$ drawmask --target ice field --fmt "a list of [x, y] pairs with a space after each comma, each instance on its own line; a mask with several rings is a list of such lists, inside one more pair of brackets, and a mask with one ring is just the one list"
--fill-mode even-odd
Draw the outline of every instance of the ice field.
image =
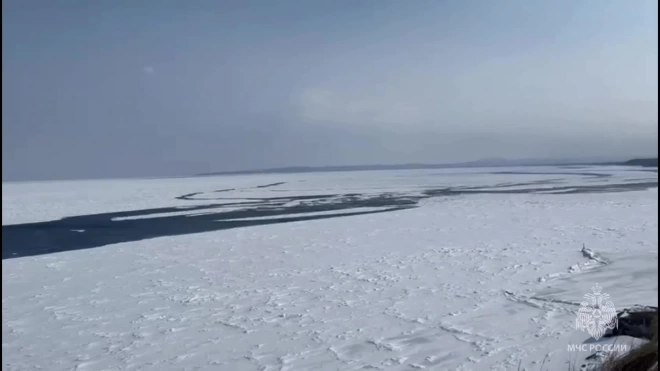
[[[2, 339], [3, 370], [435, 370], [541, 370], [568, 370], [567, 362], [581, 363], [585, 355], [567, 352], [567, 345], [588, 340], [589, 334], [575, 330], [576, 307], [597, 283], [619, 309], [635, 304], [658, 305], [658, 210], [657, 171], [622, 167], [523, 167], [508, 168], [285, 174], [162, 179], [3, 183]], [[581, 252], [583, 245], [595, 254], [590, 257]]]

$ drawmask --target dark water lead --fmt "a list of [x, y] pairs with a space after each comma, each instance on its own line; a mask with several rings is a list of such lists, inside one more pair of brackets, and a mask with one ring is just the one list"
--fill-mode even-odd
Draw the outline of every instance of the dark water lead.
[[[6, 259], [93, 248], [119, 243], [155, 238], [263, 225], [334, 218], [386, 212], [416, 207], [421, 199], [433, 197], [447, 197], [474, 194], [527, 194], [557, 192], [557, 197], [563, 194], [636, 191], [657, 187], [657, 181], [627, 182], [616, 184], [557, 185], [557, 179], [544, 182], [553, 187], [541, 188], [542, 182], [536, 181], [524, 183], [506, 183], [488, 187], [455, 187], [428, 189], [415, 196], [402, 194], [386, 193], [378, 195], [347, 194], [341, 195], [308, 195], [295, 197], [241, 198], [213, 197], [218, 191], [190, 193], [176, 198], [183, 200], [238, 200], [230, 203], [212, 204], [182, 208], [170, 207], [131, 211], [75, 216], [51, 221], [2, 226], [2, 260]], [[194, 215], [173, 215], [124, 220], [112, 220], [116, 218], [136, 217], [188, 211]], [[335, 212], [329, 215], [305, 215], [305, 213]], [[219, 211], [214, 213], [193, 214], [196, 211], [208, 211], [214, 209]], [[282, 183], [275, 183], [256, 188], [273, 187]], [[522, 189], [509, 189], [517, 186], [533, 187]], [[286, 206], [296, 200], [296, 205]], [[223, 211], [226, 207], [234, 210]], [[263, 217], [270, 218], [254, 220]], [[234, 209], [242, 206], [241, 210]]]

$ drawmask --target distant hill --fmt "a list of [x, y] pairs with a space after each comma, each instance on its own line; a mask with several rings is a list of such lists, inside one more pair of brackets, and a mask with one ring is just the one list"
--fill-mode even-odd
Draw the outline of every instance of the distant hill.
[[658, 158], [643, 158], [639, 159], [634, 159], [624, 162], [623, 165], [630, 166], [654, 167], [658, 167]]

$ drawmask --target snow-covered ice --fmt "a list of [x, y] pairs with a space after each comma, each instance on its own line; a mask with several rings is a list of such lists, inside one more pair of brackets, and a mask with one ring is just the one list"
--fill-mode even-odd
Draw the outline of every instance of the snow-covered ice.
[[[189, 206], [231, 204], [269, 198], [268, 205], [259, 204], [260, 211], [299, 206], [308, 199], [286, 199], [278, 205], [276, 197], [310, 196], [314, 203], [327, 204], [346, 197], [367, 200], [384, 193], [414, 199], [417, 205], [386, 212], [172, 235], [111, 244], [98, 244], [81, 250], [12, 258], [3, 256], [3, 370], [340, 370], [379, 369], [485, 370], [540, 369], [567, 369], [566, 361], [581, 363], [585, 356], [568, 352], [567, 345], [583, 343], [590, 335], [575, 330], [576, 306], [597, 282], [619, 309], [636, 304], [657, 305], [658, 273], [657, 222], [658, 208], [657, 173], [625, 168], [530, 169], [372, 172], [272, 175], [155, 180], [119, 180], [72, 182], [3, 183], [3, 228], [76, 216], [169, 207], [177, 209], [153, 213], [149, 221], [201, 214]], [[101, 226], [66, 224], [77, 238], [88, 236]], [[420, 197], [428, 188], [463, 187], [459, 192]], [[653, 183], [657, 185], [626, 191], [625, 184]], [[609, 184], [613, 186], [582, 193], [570, 190]], [[125, 216], [123, 222], [140, 222], [144, 217]], [[269, 221], [266, 215], [244, 218]], [[563, 186], [556, 195], [546, 189]], [[362, 205], [367, 212], [379, 207]], [[122, 222], [121, 215], [108, 223]], [[213, 217], [214, 208], [203, 211]]]

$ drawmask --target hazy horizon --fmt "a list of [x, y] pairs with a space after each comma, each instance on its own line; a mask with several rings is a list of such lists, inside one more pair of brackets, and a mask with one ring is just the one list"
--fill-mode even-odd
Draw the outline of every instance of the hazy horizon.
[[483, 158], [458, 162], [374, 163], [370, 163], [346, 165], [335, 165], [331, 163], [314, 166], [300, 165], [288, 165], [264, 168], [251, 168], [239, 170], [223, 170], [195, 173], [187, 173], [151, 176], [120, 176], [110, 177], [106, 176], [39, 179], [21, 179], [3, 180], [3, 183], [22, 183], [58, 181], [82, 181], [105, 180], [191, 178], [202, 176], [227, 175], [292, 174], [300, 171], [289, 172], [293, 169], [306, 169], [302, 172], [320, 173], [325, 172], [337, 172], [339, 168], [347, 168], [339, 171], [351, 172], [356, 171], [373, 171], [383, 170], [388, 171], [411, 170], [421, 170], [415, 166], [421, 166], [425, 169], [464, 169], [475, 168], [473, 163], [504, 161], [511, 163], [506, 165], [499, 165], [487, 164], [476, 168], [500, 168], [537, 167], [571, 165], [590, 165], [594, 166], [603, 165], [607, 166], [632, 160], [658, 158], [657, 154], [652, 154], [647, 156], [605, 157], [567, 158]]
[[409, 2], [393, 0], [335, 1], [237, 1], [184, 3], [171, 0], [82, 4], [71, 0], [2, 1], [2, 61], [3, 180], [179, 176], [211, 172], [302, 166], [467, 162], [487, 158], [630, 158], [657, 154], [658, 112], [658, 1], [599, 0], [536, 2], [522, 0]]

